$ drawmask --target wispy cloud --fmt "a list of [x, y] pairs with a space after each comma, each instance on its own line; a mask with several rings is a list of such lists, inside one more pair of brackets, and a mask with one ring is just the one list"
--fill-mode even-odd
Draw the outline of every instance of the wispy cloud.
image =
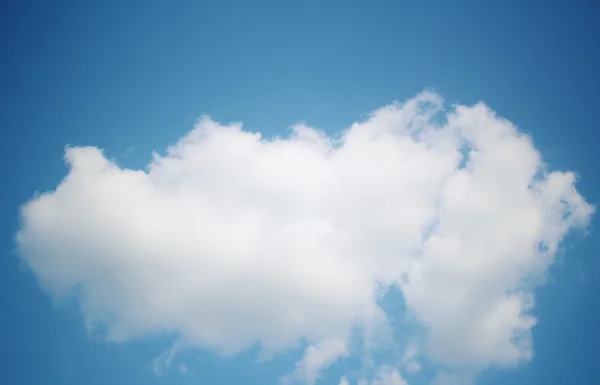
[[[161, 376], [167, 371], [171, 368], [175, 355], [179, 352], [182, 347], [181, 343], [179, 341], [175, 341], [172, 346], [157, 357], [152, 361], [152, 370], [156, 375]], [[185, 373], [187, 371], [187, 367], [183, 364], [179, 364], [178, 369], [181, 373]]]

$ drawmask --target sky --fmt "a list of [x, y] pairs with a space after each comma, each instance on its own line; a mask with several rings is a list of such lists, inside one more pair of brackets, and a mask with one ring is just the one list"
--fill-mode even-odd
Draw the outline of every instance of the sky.
[[596, 109], [600, 87], [600, 6], [591, 1], [348, 1], [175, 1], [41, 2], [4, 0], [1, 13], [0, 172], [0, 333], [5, 353], [0, 361], [0, 383], [57, 385], [144, 384], [469, 385], [598, 383], [600, 251], [596, 205], [600, 200], [596, 145], [600, 142]]

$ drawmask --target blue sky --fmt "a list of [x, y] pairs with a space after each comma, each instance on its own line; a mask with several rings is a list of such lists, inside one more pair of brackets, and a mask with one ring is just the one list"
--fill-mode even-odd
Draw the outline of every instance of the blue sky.
[[[274, 384], [291, 371], [304, 354], [303, 341], [295, 348], [285, 349], [268, 362], [256, 363], [256, 346], [231, 357], [221, 357], [199, 337], [175, 355], [171, 367], [161, 377], [152, 372], [152, 362], [189, 330], [179, 325], [165, 335], [155, 330], [119, 343], [89, 336], [82, 318], [87, 315], [76, 296], [58, 302], [50, 283], [62, 284], [62, 275], [51, 275], [23, 255], [24, 246], [15, 244], [15, 234], [25, 226], [18, 209], [38, 192], [54, 190], [68, 172], [63, 157], [66, 145], [99, 147], [122, 168], [145, 168], [152, 160], [152, 151], [165, 154], [164, 149], [184, 136], [204, 113], [219, 123], [242, 122], [245, 130], [261, 132], [264, 137], [287, 136], [291, 125], [301, 122], [333, 135], [395, 100], [407, 101], [427, 88], [444, 97], [446, 109], [456, 103], [471, 106], [479, 100], [529, 134], [551, 170], [570, 170], [578, 173], [577, 190], [591, 205], [600, 201], [595, 145], [600, 140], [595, 110], [598, 100], [600, 55], [599, 6], [585, 1], [556, 1], [542, 6], [540, 2], [416, 1], [329, 2], [308, 0], [303, 2], [181, 1], [175, 3], [139, 1], [109, 2], [58, 2], [8, 1], [3, 3], [1, 41], [3, 46], [0, 171], [6, 186], [1, 189], [0, 330], [5, 352], [0, 382], [20, 384], [214, 384], [221, 383]], [[506, 368], [479, 368], [476, 384], [595, 383], [599, 378], [594, 366], [600, 341], [597, 293], [600, 288], [599, 238], [593, 216], [585, 234], [580, 231], [562, 241], [555, 263], [542, 270], [547, 282], [534, 288], [536, 325], [532, 330], [533, 358]], [[338, 385], [343, 375], [354, 385], [364, 364], [352, 355], [327, 369], [317, 383]], [[426, 353], [420, 359], [424, 370], [413, 378], [399, 369], [409, 384], [429, 383], [442, 364]], [[70, 267], [68, 244], [58, 242], [50, 263], [55, 271]], [[380, 301], [390, 318], [403, 317], [402, 297], [392, 294]], [[403, 342], [413, 327], [398, 321], [390, 338]], [[426, 314], [423, 323], [434, 329], [439, 323]], [[73, 210], [73, 226], [84, 220]], [[44, 259], [38, 243], [31, 247]], [[382, 358], [390, 366], [394, 358]], [[188, 369], [180, 374], [179, 364]]]

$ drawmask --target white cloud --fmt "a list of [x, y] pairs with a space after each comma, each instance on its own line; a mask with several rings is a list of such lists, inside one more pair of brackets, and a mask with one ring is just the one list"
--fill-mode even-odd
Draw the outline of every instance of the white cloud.
[[[22, 207], [22, 228], [16, 237], [20, 254], [46, 290], [58, 297], [77, 290], [87, 323], [102, 326], [110, 340], [121, 341], [161, 332], [175, 332], [187, 343], [233, 355], [257, 343], [270, 352], [296, 347], [302, 339], [310, 344], [301, 365], [312, 379], [318, 377], [315, 371], [347, 353], [347, 339], [354, 330], [370, 330], [385, 317], [377, 303], [378, 296], [393, 284], [402, 290], [408, 308], [429, 332], [420, 351], [444, 365], [459, 368], [483, 368], [490, 365], [511, 365], [532, 358], [531, 329], [537, 320], [529, 313], [534, 305], [532, 289], [541, 282], [568, 230], [586, 226], [594, 209], [576, 192], [574, 173], [547, 171], [530, 139], [483, 105], [461, 106], [445, 113], [439, 96], [425, 92], [403, 104], [395, 103], [374, 112], [366, 121], [354, 124], [337, 138], [304, 126], [296, 126], [291, 137], [268, 140], [235, 124], [224, 126], [205, 118], [163, 156], [156, 155], [146, 171], [122, 169], [95, 147], [72, 147], [65, 150], [70, 172], [55, 190], [35, 197]], [[337, 349], [318, 350], [335, 340]]]
[[471, 372], [468, 371], [460, 373], [449, 373], [441, 372], [436, 375], [431, 382], [431, 385], [470, 385], [474, 383], [475, 375]]
[[370, 381], [363, 379], [358, 381], [358, 385], [409, 385], [406, 381], [401, 375], [397, 369], [384, 365], [378, 368], [374, 378]]
[[376, 379], [371, 381], [371, 385], [407, 385], [407, 383], [400, 374], [397, 369], [390, 368], [383, 366], [380, 370]]
[[[167, 371], [171, 368], [173, 359], [178, 352], [181, 348], [181, 343], [177, 340], [172, 346], [157, 357], [153, 359], [152, 364], [152, 370], [157, 376], [161, 376]], [[181, 364], [177, 367], [181, 370], [181, 368], [186, 366]]]
[[410, 342], [407, 346], [401, 361], [401, 365], [402, 364], [406, 373], [413, 375], [419, 373], [422, 368], [417, 358], [418, 356], [418, 347], [415, 342]]
[[319, 343], [312, 344], [308, 346], [302, 359], [296, 365], [296, 370], [286, 379], [291, 381], [295, 380], [299, 380], [310, 385], [314, 384], [317, 381], [322, 370], [327, 368], [337, 361], [341, 357], [347, 356], [348, 352], [347, 341], [343, 338], [332, 338]]

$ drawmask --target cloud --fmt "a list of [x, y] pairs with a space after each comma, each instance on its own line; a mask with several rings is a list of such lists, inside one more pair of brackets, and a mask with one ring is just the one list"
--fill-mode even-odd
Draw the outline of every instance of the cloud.
[[[533, 352], [531, 329], [535, 325], [533, 289], [540, 284], [569, 230], [586, 227], [594, 210], [576, 191], [574, 173], [549, 170], [530, 139], [482, 103], [445, 110], [440, 96], [426, 91], [411, 100], [383, 107], [335, 137], [303, 125], [294, 126], [289, 137], [268, 139], [242, 129], [240, 124], [221, 125], [205, 117], [163, 155], [156, 154], [146, 170], [123, 169], [94, 147], [67, 147], [65, 156], [70, 172], [54, 190], [35, 197], [21, 207], [22, 227], [15, 238], [21, 256], [47, 291], [57, 298], [77, 293], [87, 324], [98, 326], [110, 341], [124, 341], [158, 333], [174, 333], [187, 344], [212, 349], [224, 355], [235, 354], [257, 344], [273, 354], [308, 342], [307, 352], [300, 364], [309, 379], [317, 377], [316, 370], [347, 354], [348, 340], [359, 331], [371, 331], [388, 318], [377, 300], [391, 287], [401, 289], [408, 311], [427, 332], [419, 352], [442, 365], [459, 370], [478, 370], [493, 365], [512, 365], [531, 359]], [[415, 362], [416, 349], [407, 362]]]
[[[384, 366], [379, 367], [375, 376], [375, 378], [370, 381], [363, 379], [358, 381], [358, 385], [409, 385], [401, 375], [398, 370], [388, 366], [382, 365]], [[341, 379], [346, 381], [346, 385], [350, 385], [349, 384], [345, 377]]]
[[403, 365], [404, 369], [407, 373], [412, 375], [416, 374], [420, 372], [422, 368], [417, 358], [418, 356], [418, 346], [414, 343], [409, 343], [407, 346], [403, 356], [401, 360], [401, 364]]
[[[153, 359], [152, 364], [152, 370], [157, 376], [161, 376], [167, 371], [171, 368], [174, 357], [179, 352], [182, 347], [180, 342], [176, 341], [172, 346], [157, 357]], [[177, 369], [185, 368], [185, 371], [187, 371], [187, 366], [180, 364]]]
[[347, 343], [345, 339], [336, 338], [323, 341], [323, 342], [309, 345], [302, 359], [297, 363], [295, 372], [287, 378], [288, 381], [299, 380], [310, 385], [314, 384], [318, 379], [320, 374], [324, 369], [329, 367], [339, 359], [348, 355], [348, 350]]
[[370, 383], [372, 385], [407, 385], [407, 383], [396, 369], [391, 368], [383, 366], [380, 370], [376, 379]]
[[435, 376], [431, 382], [431, 385], [470, 385], [474, 383], [474, 376], [473, 372], [451, 373], [440, 372]]

